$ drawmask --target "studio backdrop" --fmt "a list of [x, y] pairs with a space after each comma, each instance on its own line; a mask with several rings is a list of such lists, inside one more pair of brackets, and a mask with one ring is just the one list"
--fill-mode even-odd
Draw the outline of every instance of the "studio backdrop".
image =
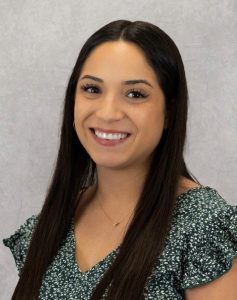
[[[187, 165], [195, 177], [203, 184], [216, 188], [223, 197], [231, 204], [237, 204], [237, 86], [237, 0], [212, 1], [194, 0], [111, 1], [107, 0], [95, 1], [76, 0], [8, 1], [0, 0], [0, 125], [0, 209], [0, 240], [16, 230], [30, 215], [39, 211], [43, 202], [55, 162], [56, 152], [58, 148], [63, 100], [66, 87], [72, 68], [85, 39], [104, 24], [117, 19], [142, 20], [154, 23], [169, 34], [179, 48], [184, 62], [189, 92], [188, 133], [185, 154]], [[17, 282], [17, 271], [9, 249], [0, 244], [0, 300], [10, 299]]]

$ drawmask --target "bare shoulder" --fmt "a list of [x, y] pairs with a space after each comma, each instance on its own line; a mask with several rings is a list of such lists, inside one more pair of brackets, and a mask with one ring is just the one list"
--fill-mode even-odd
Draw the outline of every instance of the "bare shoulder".
[[200, 187], [201, 185], [192, 180], [191, 180], [187, 178], [183, 177], [183, 179], [181, 183], [182, 183], [181, 186], [182, 184], [185, 188], [189, 189], [190, 188]]
[[192, 180], [189, 179], [185, 177], [181, 176], [178, 190], [178, 196], [184, 192], [188, 191], [190, 189], [198, 187], [201, 187], [201, 185]]

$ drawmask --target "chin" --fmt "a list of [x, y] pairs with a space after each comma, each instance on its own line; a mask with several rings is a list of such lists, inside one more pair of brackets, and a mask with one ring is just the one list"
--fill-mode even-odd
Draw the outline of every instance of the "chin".
[[95, 162], [96, 166], [104, 168], [119, 170], [119, 169], [123, 169], [129, 166], [129, 165], [128, 161], [120, 160], [119, 162], [118, 158], [114, 159], [109, 159], [109, 157], [107, 157], [104, 159], [95, 159], [91, 157], [94, 162]]

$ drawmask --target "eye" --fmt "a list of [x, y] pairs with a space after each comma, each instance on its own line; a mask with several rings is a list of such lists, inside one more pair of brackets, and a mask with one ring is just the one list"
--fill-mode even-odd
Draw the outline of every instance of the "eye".
[[128, 94], [131, 94], [129, 93], [133, 94], [133, 96], [128, 98], [145, 98], [149, 95], [140, 90], [137, 89], [133, 89], [129, 91]]
[[92, 84], [84, 84], [86, 85], [82, 85], [81, 84], [80, 89], [91, 94], [98, 93], [100, 93], [100, 90], [96, 85]]

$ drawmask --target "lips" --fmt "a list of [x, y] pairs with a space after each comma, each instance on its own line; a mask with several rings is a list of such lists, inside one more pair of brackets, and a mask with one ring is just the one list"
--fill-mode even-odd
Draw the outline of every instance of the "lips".
[[[98, 137], [95, 133], [94, 129], [92, 128], [90, 128], [91, 134], [93, 138], [96, 142], [99, 145], [103, 147], [109, 147], [110, 149], [115, 148], [116, 150], [118, 146], [118, 150], [124, 144], [128, 141], [130, 140], [130, 138], [131, 134], [127, 134], [127, 136], [123, 138], [117, 139], [109, 139]], [[117, 130], [116, 132], [118, 132]]]
[[130, 133], [125, 131], [113, 130], [104, 129], [100, 128], [90, 128], [91, 131], [92, 129], [93, 133], [96, 129], [97, 130], [101, 132], [116, 134], [122, 133], [120, 134], [126, 134], [130, 135]]

